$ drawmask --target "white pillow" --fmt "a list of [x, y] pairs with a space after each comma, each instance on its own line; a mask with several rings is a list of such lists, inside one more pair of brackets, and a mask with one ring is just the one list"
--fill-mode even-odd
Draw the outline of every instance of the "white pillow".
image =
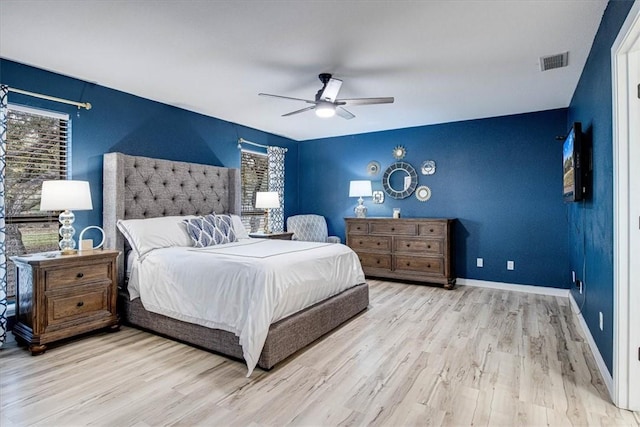
[[251, 237], [249, 235], [241, 220], [241, 217], [237, 215], [231, 213], [231, 217], [234, 231], [237, 239], [247, 239]]
[[192, 246], [192, 241], [188, 234], [185, 226], [181, 221], [185, 219], [196, 218], [191, 214], [190, 216], [172, 216], [142, 219], [118, 220], [117, 227], [123, 234], [138, 257], [140, 258], [153, 249], [180, 246], [185, 247]]

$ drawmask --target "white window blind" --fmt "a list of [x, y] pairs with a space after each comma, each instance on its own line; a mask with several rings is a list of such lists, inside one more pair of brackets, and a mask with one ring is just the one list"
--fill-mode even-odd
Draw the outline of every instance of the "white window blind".
[[[8, 256], [58, 249], [58, 233], [57, 214], [39, 211], [42, 181], [49, 180], [66, 179], [68, 174], [69, 130], [69, 115], [17, 106], [9, 105], [7, 113], [6, 165], [5, 170], [6, 242]], [[8, 297], [15, 297], [15, 268], [9, 260], [8, 267]]]
[[257, 192], [261, 192], [268, 191], [268, 157], [266, 153], [264, 154], [246, 150], [241, 150], [241, 174], [242, 188], [241, 211], [241, 217], [246, 229], [251, 232], [255, 232], [263, 228], [264, 216], [264, 210], [255, 208], [255, 198]]

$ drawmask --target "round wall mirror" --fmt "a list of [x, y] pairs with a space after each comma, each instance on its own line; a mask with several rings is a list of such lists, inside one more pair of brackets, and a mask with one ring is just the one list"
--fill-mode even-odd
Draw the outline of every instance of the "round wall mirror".
[[382, 178], [382, 183], [384, 191], [391, 197], [395, 199], [403, 199], [411, 195], [416, 190], [418, 178], [415, 169], [409, 164], [405, 162], [397, 162], [390, 165], [385, 171]]

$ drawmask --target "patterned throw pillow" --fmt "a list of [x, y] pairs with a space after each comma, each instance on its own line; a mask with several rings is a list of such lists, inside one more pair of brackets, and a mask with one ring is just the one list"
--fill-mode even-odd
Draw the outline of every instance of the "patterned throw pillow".
[[236, 235], [233, 227], [233, 223], [232, 219], [230, 215], [219, 215], [214, 213], [206, 216], [206, 217], [209, 222], [213, 223], [215, 228], [213, 238], [215, 242], [214, 244], [221, 244], [235, 242], [237, 241]]
[[187, 220], [182, 221], [186, 225], [187, 231], [195, 246], [199, 248], [227, 243], [236, 242], [237, 240], [232, 224], [232, 218], [228, 215], [217, 215], [215, 213]]
[[195, 247], [201, 248], [216, 244], [214, 241], [215, 227], [213, 222], [206, 217], [197, 217], [195, 218], [183, 220], [189, 236], [193, 242]]

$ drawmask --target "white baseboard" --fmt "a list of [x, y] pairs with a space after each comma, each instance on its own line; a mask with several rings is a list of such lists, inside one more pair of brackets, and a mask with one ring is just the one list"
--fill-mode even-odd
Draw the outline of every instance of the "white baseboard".
[[602, 377], [608, 390], [610, 396], [613, 400], [613, 378], [607, 367], [588, 327], [584, 318], [580, 312], [580, 308], [571, 294], [570, 293], [569, 298], [572, 310], [578, 319], [583, 331]]
[[461, 285], [487, 288], [512, 291], [544, 295], [563, 297], [569, 297], [569, 289], [552, 288], [550, 287], [527, 285], [515, 284], [500, 282], [496, 282], [472, 279], [458, 278], [456, 280], [456, 284]]

